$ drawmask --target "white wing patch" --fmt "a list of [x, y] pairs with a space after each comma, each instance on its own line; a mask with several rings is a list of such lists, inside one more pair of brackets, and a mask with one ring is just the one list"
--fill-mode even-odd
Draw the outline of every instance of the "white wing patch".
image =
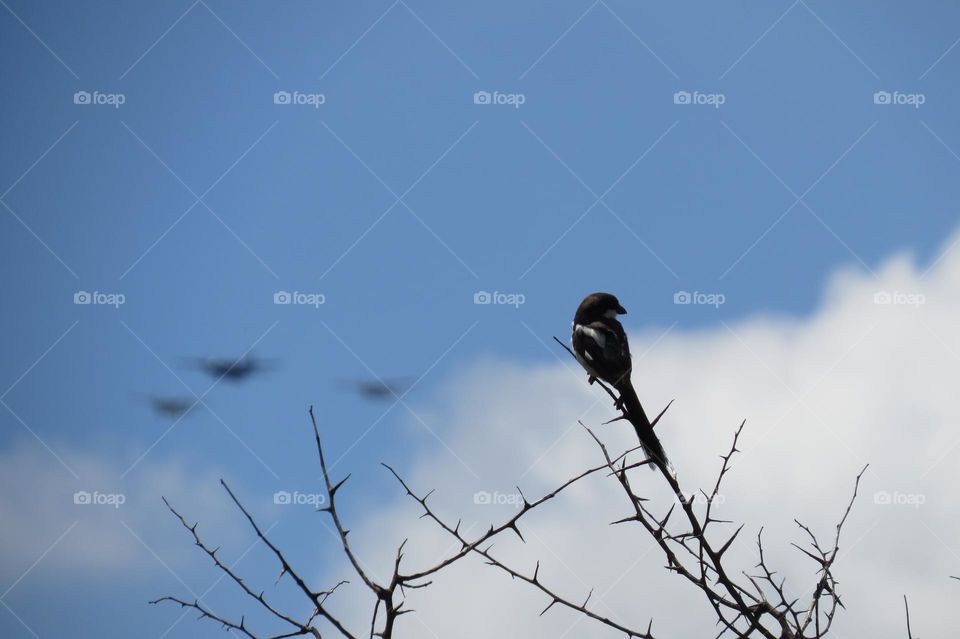
[[590, 337], [601, 349], [605, 349], [605, 335], [602, 333], [588, 326], [577, 325], [575, 330], [578, 332], [583, 333]]

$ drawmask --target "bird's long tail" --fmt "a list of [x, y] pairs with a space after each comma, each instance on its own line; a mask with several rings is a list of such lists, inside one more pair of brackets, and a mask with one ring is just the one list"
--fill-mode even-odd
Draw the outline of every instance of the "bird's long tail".
[[[631, 383], [627, 380], [616, 387], [620, 395], [621, 402], [626, 410], [628, 418], [633, 425], [645, 454], [664, 472], [674, 474], [673, 468], [668, 459], [661, 443], [655, 434], [654, 429], [645, 412]], [[651, 470], [656, 470], [655, 465], [650, 465]]]

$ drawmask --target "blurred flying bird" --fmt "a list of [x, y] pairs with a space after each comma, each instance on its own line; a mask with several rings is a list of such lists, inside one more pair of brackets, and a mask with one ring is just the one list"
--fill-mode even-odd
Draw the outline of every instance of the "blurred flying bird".
[[371, 400], [383, 400], [401, 396], [410, 386], [409, 382], [405, 378], [383, 379], [377, 378], [373, 379], [342, 380], [341, 384], [350, 386], [363, 398]]
[[146, 400], [151, 406], [155, 412], [167, 416], [179, 418], [186, 415], [195, 404], [198, 403], [196, 399], [188, 397], [174, 396], [145, 395], [141, 397]]
[[272, 364], [248, 354], [237, 359], [211, 357], [201, 358], [193, 360], [194, 366], [198, 367], [216, 380], [224, 379], [234, 382], [242, 381], [254, 374], [273, 368]]
[[644, 451], [651, 460], [664, 471], [673, 474], [673, 470], [635, 391], [631, 382], [632, 365], [627, 336], [622, 325], [615, 317], [627, 312], [613, 294], [598, 292], [586, 296], [577, 309], [573, 322], [572, 339], [573, 351], [578, 361], [588, 373], [590, 384], [597, 378], [614, 387], [620, 395], [616, 407], [625, 409], [627, 417], [634, 427]]

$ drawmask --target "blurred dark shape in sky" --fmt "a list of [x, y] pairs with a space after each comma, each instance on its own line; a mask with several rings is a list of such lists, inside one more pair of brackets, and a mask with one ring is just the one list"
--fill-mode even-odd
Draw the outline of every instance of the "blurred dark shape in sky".
[[374, 379], [365, 379], [343, 380], [340, 385], [348, 386], [358, 393], [362, 398], [372, 400], [383, 400], [395, 397], [400, 397], [410, 386], [408, 378], [400, 378], [382, 379], [376, 378]]
[[257, 358], [251, 355], [245, 355], [237, 359], [213, 357], [200, 358], [193, 360], [193, 365], [199, 368], [218, 381], [222, 379], [234, 382], [240, 382], [255, 374], [276, 368], [275, 363]]

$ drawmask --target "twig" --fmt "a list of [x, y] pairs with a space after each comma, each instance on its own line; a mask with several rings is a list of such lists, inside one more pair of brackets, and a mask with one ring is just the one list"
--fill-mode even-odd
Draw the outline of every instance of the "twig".
[[906, 595], [904, 594], [903, 598], [904, 600], [905, 611], [907, 631], [908, 635], [908, 639], [913, 639], [910, 622], [910, 617], [908, 604]]

